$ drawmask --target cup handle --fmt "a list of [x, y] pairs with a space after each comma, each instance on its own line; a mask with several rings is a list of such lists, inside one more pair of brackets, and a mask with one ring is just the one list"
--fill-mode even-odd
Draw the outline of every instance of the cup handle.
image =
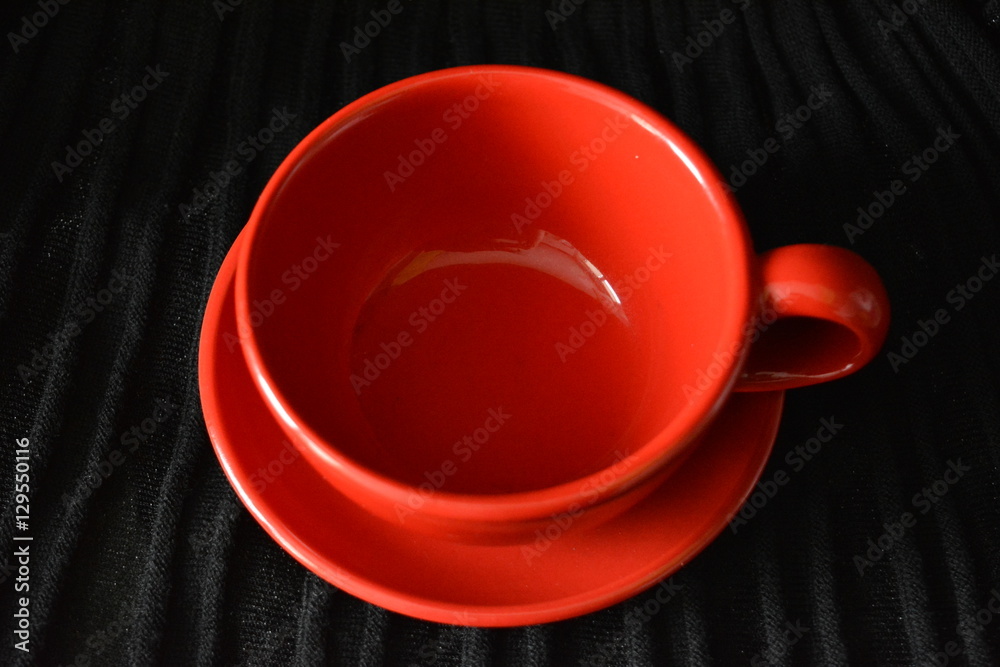
[[750, 351], [733, 391], [768, 391], [789, 389], [828, 381], [851, 374], [871, 360], [883, 345], [888, 329], [890, 308], [885, 288], [873, 267], [855, 253], [838, 247], [818, 244], [800, 244], [780, 247], [758, 257], [763, 284], [762, 301], [752, 329], [749, 333]]

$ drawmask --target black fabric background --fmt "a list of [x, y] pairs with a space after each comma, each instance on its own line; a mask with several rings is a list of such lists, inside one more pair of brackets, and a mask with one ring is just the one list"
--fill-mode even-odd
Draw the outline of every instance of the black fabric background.
[[[959, 652], [948, 664], [1000, 664], [1000, 619], [959, 634], [961, 619], [984, 609], [1000, 585], [1000, 279], [993, 279], [959, 312], [946, 296], [1000, 248], [1000, 65], [996, 3], [923, 1], [901, 25], [886, 29], [897, 9], [890, 2], [585, 2], [553, 31], [545, 15], [550, 2], [413, 2], [349, 64], [338, 47], [376, 6], [248, 0], [220, 17], [210, 0], [113, 2], [73, 0], [16, 53], [5, 36], [0, 54], [0, 566], [12, 561], [14, 439], [32, 439], [31, 654], [12, 650], [13, 574], [0, 572], [1, 664], [172, 665], [574, 665], [763, 664], [922, 664], [953, 641]], [[766, 479], [784, 469], [792, 478], [747, 525], [724, 533], [673, 579], [683, 590], [642, 623], [627, 622], [652, 593], [585, 617], [544, 626], [491, 630], [436, 625], [390, 613], [347, 595], [307, 572], [265, 535], [231, 491], [209, 444], [198, 400], [196, 365], [201, 314], [217, 269], [275, 166], [307, 132], [343, 105], [380, 86], [427, 70], [472, 63], [517, 63], [568, 71], [609, 84], [652, 105], [694, 137], [725, 174], [773, 135], [778, 118], [806, 101], [811, 86], [827, 85], [835, 94], [738, 192], [758, 250], [807, 240], [851, 247], [879, 268], [895, 308], [889, 343], [870, 367], [845, 380], [791, 393]], [[185, 220], [178, 209], [277, 108], [286, 107], [298, 116], [208, 207]], [[170, 75], [61, 183], [50, 166], [111, 111], [112, 100], [140, 82], [147, 64]], [[73, 491], [128, 430], [153, 414], [156, 399], [169, 397], [179, 407], [93, 494]], [[81, 321], [76, 305], [107, 287], [114, 270], [133, 278], [105, 310], [58, 346], [29, 380], [17, 373], [55, 333]], [[904, 178], [908, 190], [852, 245], [842, 227], [895, 178]], [[952, 317], [913, 360], [894, 371], [886, 357], [941, 307]], [[961, 137], [916, 183], [901, 174], [902, 165], [949, 125]], [[727, 7], [736, 17], [701, 55], [679, 71], [671, 55]], [[832, 416], [845, 427], [799, 472], [783, 457]], [[918, 519], [862, 576], [852, 560], [908, 510]], [[911, 499], [958, 460], [971, 469], [924, 515]], [[8, 2], [0, 9], [2, 34], [22, 29], [22, 17], [39, 11], [35, 2]], [[784, 652], [786, 622], [809, 630]]]

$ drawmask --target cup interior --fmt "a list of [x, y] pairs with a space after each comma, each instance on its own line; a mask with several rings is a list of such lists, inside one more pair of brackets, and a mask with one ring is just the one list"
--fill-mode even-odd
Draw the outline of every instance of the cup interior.
[[504, 494], [535, 491], [597, 475], [639, 451], [665, 450], [707, 417], [729, 381], [728, 371], [694, 391], [696, 378], [732, 347], [748, 314], [750, 269], [744, 227], [706, 158], [667, 121], [621, 93], [569, 76], [524, 68], [465, 68], [419, 77], [362, 99], [323, 125], [258, 206], [247, 277], [248, 329], [269, 383], [291, 416], [322, 438], [333, 452], [392, 480], [447, 493]]

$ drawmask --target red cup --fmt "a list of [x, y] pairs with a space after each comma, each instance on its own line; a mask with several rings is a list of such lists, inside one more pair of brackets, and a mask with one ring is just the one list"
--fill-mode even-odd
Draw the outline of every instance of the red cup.
[[252, 212], [237, 268], [236, 299], [241, 344], [264, 400], [295, 446], [329, 483], [374, 514], [397, 524], [461, 540], [523, 539], [560, 517], [606, 521], [656, 487], [682, 459], [732, 391], [782, 390], [841, 377], [858, 369], [875, 355], [885, 338], [890, 307], [877, 273], [856, 254], [828, 245], [794, 245], [755, 256], [743, 218], [714, 167], [693, 142], [655, 111], [613, 89], [571, 75], [523, 67], [477, 66], [430, 72], [379, 89], [340, 110], [305, 138], [279, 167]]

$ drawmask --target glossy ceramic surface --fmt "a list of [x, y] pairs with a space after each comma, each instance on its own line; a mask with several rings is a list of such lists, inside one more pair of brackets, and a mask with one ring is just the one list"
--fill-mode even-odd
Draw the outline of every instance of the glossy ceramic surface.
[[[860, 368], [882, 344], [889, 306], [875, 272], [849, 251], [821, 246], [793, 246], [765, 255], [758, 266], [742, 217], [710, 162], [690, 140], [653, 110], [613, 89], [569, 75], [520, 67], [482, 66], [432, 72], [387, 86], [345, 107], [309, 135], [286, 159], [264, 191], [247, 227], [236, 270], [235, 299], [243, 349], [264, 402], [291, 441], [329, 482], [373, 513], [396, 526], [416, 514], [413, 524], [441, 537], [491, 541], [528, 536], [553, 514], [589, 507], [606, 519], [626, 510], [665, 476], [718, 411], [732, 389], [781, 389], [839, 377]], [[739, 376], [751, 340], [759, 352]]]

